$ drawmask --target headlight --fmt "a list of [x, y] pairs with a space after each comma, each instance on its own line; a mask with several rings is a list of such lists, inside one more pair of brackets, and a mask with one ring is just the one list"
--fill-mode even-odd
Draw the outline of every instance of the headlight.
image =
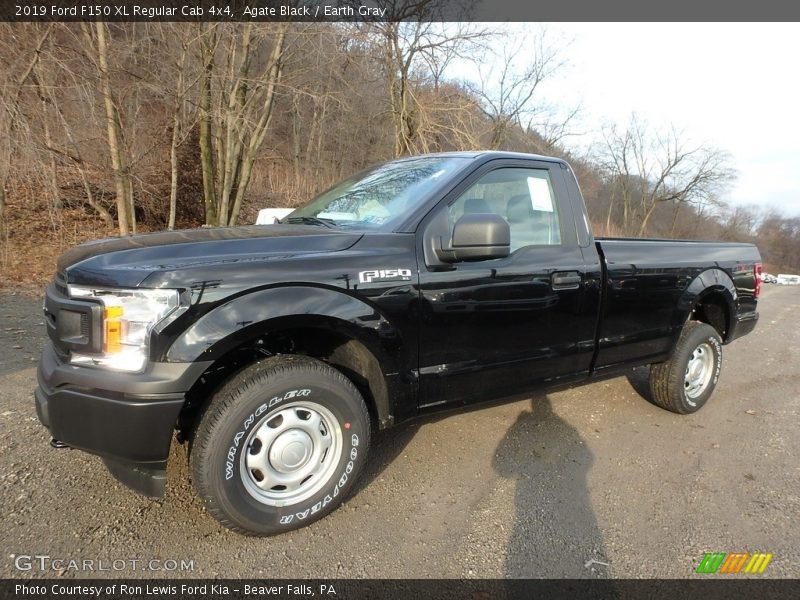
[[102, 352], [98, 354], [72, 354], [71, 363], [78, 365], [101, 366], [116, 370], [127, 371], [139, 371], [143, 369], [148, 357], [148, 345], [150, 334], [154, 327], [177, 308], [179, 304], [179, 294], [178, 290], [160, 289], [138, 289], [120, 290], [91, 288], [71, 285], [68, 290], [71, 298], [90, 297], [99, 299], [103, 303], [102, 344]]

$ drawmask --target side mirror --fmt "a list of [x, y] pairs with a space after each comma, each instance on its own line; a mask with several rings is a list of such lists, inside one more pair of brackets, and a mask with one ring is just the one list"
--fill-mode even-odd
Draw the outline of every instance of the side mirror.
[[491, 213], [470, 213], [462, 216], [454, 226], [451, 243], [443, 244], [437, 251], [438, 258], [444, 262], [473, 261], [486, 260], [507, 257], [510, 253], [510, 229], [508, 223], [499, 215]]

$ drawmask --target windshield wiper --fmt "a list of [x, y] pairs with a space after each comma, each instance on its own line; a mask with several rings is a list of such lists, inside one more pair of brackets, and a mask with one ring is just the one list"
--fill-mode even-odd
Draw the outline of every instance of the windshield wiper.
[[325, 219], [309, 216], [299, 216], [297, 217], [289, 217], [279, 222], [284, 223], [299, 223], [324, 226], [328, 228], [335, 228], [336, 221], [329, 219]]

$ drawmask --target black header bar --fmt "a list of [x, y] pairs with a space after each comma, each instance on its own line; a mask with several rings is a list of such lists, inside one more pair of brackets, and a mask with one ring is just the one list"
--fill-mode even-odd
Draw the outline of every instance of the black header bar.
[[14, 22], [59, 21], [158, 22], [198, 21], [215, 22], [272, 22], [281, 21], [314, 22], [422, 21], [465, 22], [576, 22], [580, 21], [599, 22], [676, 21], [689, 22], [800, 21], [800, 3], [783, 0], [762, 0], [756, 3], [739, 0], [671, 0], [667, 3], [641, 0], [313, 0], [1, 0], [0, 5], [0, 21]]
[[690, 580], [568, 580], [322, 580], [261, 580], [95, 579], [0, 580], [0, 597], [4, 599], [81, 600], [92, 598], [96, 600], [246, 600], [273, 598], [277, 600], [348, 600], [375, 599], [388, 600], [438, 599], [489, 600], [545, 598], [555, 600], [611, 599], [646, 598], [653, 600], [674, 600], [701, 598], [708, 600], [751, 598], [762, 600], [780, 600], [799, 597], [800, 580], [749, 579], [710, 575]]

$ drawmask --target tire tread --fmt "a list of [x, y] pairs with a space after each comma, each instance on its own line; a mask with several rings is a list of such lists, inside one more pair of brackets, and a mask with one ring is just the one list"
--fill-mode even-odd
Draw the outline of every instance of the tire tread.
[[[689, 414], [699, 409], [702, 405], [695, 409], [688, 407], [683, 400], [684, 396], [683, 384], [685, 367], [680, 359], [686, 351], [693, 350], [688, 347], [697, 343], [691, 338], [712, 335], [720, 337], [714, 328], [705, 323], [697, 321], [688, 321], [684, 326], [678, 341], [669, 360], [659, 363], [655, 363], [650, 366], [649, 382], [653, 403], [666, 410], [679, 414]], [[695, 332], [705, 332], [700, 334]]]
[[[190, 470], [193, 482], [208, 513], [227, 529], [243, 535], [252, 536], [264, 535], [249, 530], [238, 525], [226, 516], [225, 512], [215, 500], [204, 459], [217, 428], [223, 426], [228, 413], [238, 401], [238, 399], [252, 387], [266, 383], [271, 377], [296, 372], [307, 372], [311, 370], [321, 375], [332, 377], [347, 388], [360, 403], [360, 407], [369, 422], [368, 410], [360, 393], [353, 383], [338, 370], [318, 360], [298, 355], [276, 355], [258, 361], [236, 373], [220, 388], [211, 400], [201, 418], [197, 420], [190, 436], [189, 454]], [[367, 427], [363, 444], [364, 451], [368, 453], [370, 441], [370, 431]]]

